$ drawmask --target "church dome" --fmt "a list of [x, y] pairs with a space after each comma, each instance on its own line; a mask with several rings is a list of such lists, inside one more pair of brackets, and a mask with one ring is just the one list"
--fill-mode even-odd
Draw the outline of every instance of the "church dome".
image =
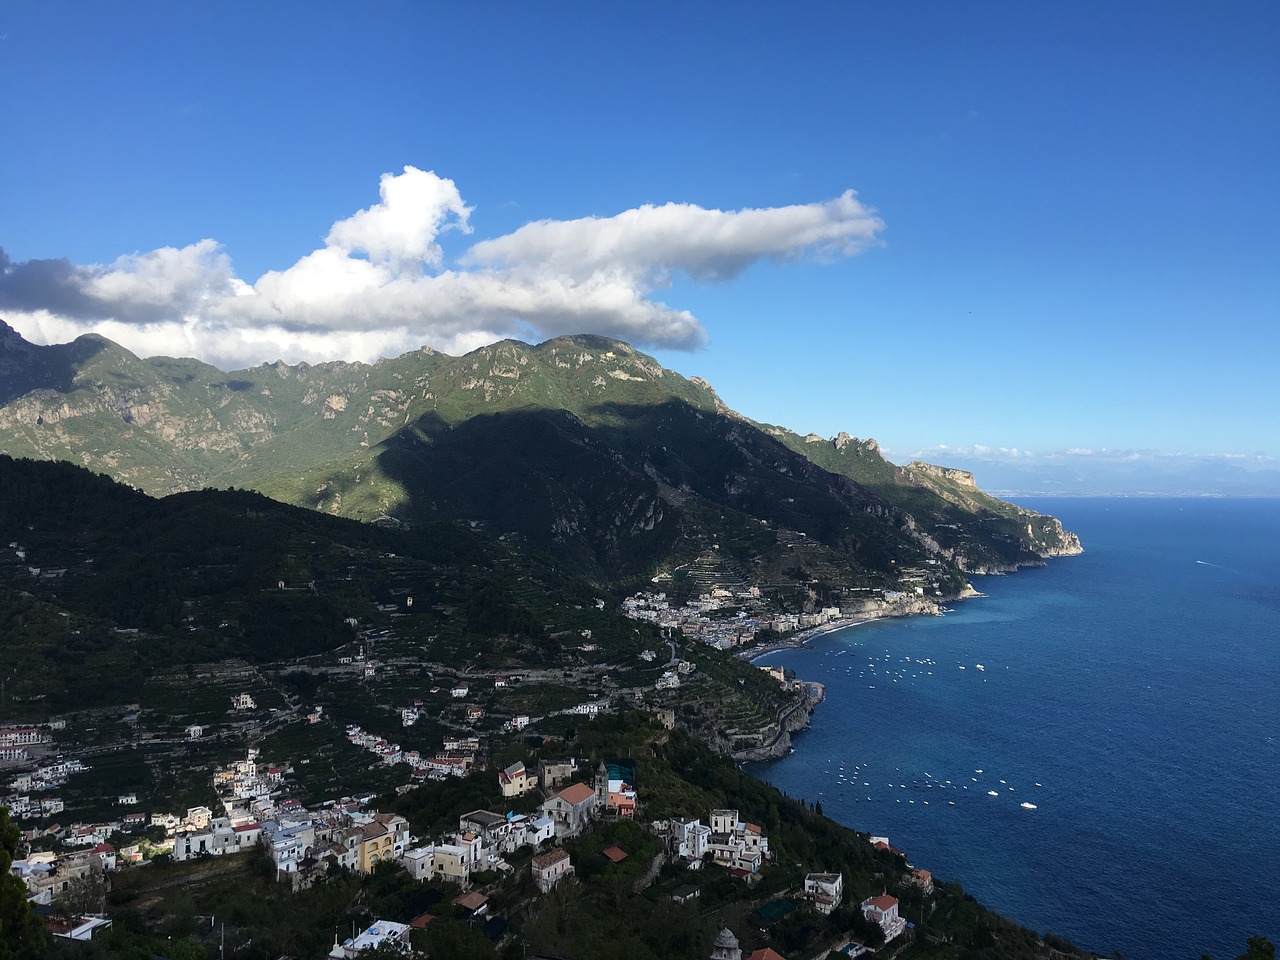
[[727, 927], [721, 929], [713, 945], [709, 960], [741, 960], [742, 956], [738, 941], [732, 932]]

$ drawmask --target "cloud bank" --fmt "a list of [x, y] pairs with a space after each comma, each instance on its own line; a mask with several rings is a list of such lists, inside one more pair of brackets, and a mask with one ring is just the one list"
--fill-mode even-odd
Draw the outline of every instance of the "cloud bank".
[[454, 354], [509, 336], [549, 337], [584, 332], [615, 336], [643, 346], [694, 349], [706, 342], [706, 332], [696, 316], [654, 298], [679, 275], [704, 283], [727, 283], [757, 262], [850, 256], [875, 243], [884, 223], [850, 191], [821, 203], [725, 212], [686, 204], [645, 205], [613, 216], [530, 223], [505, 236], [476, 242], [449, 266], [438, 238], [446, 232], [472, 233], [471, 212], [453, 181], [408, 165], [401, 173], [381, 176], [378, 203], [334, 223], [323, 244], [285, 270], [268, 272], [251, 284], [235, 275], [229, 254], [214, 240], [123, 256], [109, 264], [75, 265], [64, 259], [14, 262], [0, 248], [0, 315], [30, 340], [51, 344], [96, 331], [143, 355], [194, 356], [228, 369], [265, 361], [375, 360], [427, 345]]

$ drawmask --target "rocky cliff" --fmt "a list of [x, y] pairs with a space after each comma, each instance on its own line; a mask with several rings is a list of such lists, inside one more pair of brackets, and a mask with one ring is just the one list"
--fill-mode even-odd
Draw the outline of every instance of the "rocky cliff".
[[[784, 710], [777, 720], [759, 731], [756, 735], [757, 743], [751, 747], [737, 748], [727, 742], [713, 742], [712, 747], [718, 752], [730, 755], [736, 762], [755, 762], [776, 759], [787, 755], [792, 749], [792, 734], [808, 728], [814, 709], [825, 699], [825, 687], [822, 683], [805, 681], [801, 685], [804, 691], [798, 703]], [[736, 739], [740, 741], [743, 737], [740, 733]]]

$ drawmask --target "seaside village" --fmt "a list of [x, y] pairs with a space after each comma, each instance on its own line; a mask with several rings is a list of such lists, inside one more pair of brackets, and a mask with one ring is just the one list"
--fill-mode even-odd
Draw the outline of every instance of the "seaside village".
[[[617, 821], [635, 821], [662, 851], [641, 882], [652, 885], [663, 863], [681, 863], [689, 872], [721, 869], [750, 889], [771, 857], [769, 840], [760, 826], [743, 820], [736, 809], [718, 809], [646, 823], [634, 784], [643, 773], [631, 759], [590, 764], [574, 758], [540, 760], [534, 768], [518, 762], [493, 773], [493, 806], [529, 795], [541, 800], [530, 812], [498, 814], [480, 808], [460, 816], [455, 828], [433, 837], [414, 837], [405, 817], [370, 808], [372, 797], [346, 797], [308, 807], [289, 796], [290, 767], [263, 762], [256, 748], [249, 748], [244, 759], [216, 770], [212, 782], [220, 809], [198, 806], [181, 813], [134, 811], [106, 823], [58, 825], [22, 832], [26, 848], [43, 835], [66, 852], [39, 851], [12, 862], [11, 873], [25, 883], [29, 897], [55, 936], [86, 941], [113, 922], [105, 913], [105, 891], [115, 871], [141, 868], [160, 856], [182, 861], [253, 851], [268, 858], [278, 882], [300, 891], [340, 868], [368, 875], [381, 861], [397, 861], [415, 881], [443, 880], [457, 889], [451, 904], [500, 936], [506, 919], [490, 915], [486, 885], [517, 870], [528, 870], [539, 897], [574, 879], [576, 864], [563, 842]], [[838, 873], [811, 872], [802, 887], [757, 908], [764, 915], [806, 908], [829, 916], [844, 900], [844, 877]], [[432, 922], [429, 914], [404, 922], [380, 919], [334, 945], [330, 957], [341, 960], [381, 947], [407, 950], [411, 931]], [[478, 739], [447, 742], [444, 751], [420, 769], [435, 777], [486, 768]], [[879, 926], [888, 945], [910, 926], [898, 912], [898, 901], [886, 892], [861, 903], [862, 915]], [[60, 759], [21, 777], [12, 786], [54, 785], [78, 762]], [[49, 742], [50, 732], [40, 728], [0, 730], [0, 744], [11, 751]], [[89, 879], [98, 885], [100, 901], [72, 914], [53, 908]], [[743, 960], [735, 932], [722, 928], [710, 955], [717, 960]], [[851, 957], [874, 951], [850, 936], [831, 946]], [[671, 889], [670, 898], [680, 904], [699, 896], [700, 886], [687, 882]], [[932, 893], [931, 876], [908, 865], [904, 879]], [[348, 738], [371, 749], [386, 750], [386, 745], [351, 726]], [[5, 801], [18, 819], [33, 801], [11, 796]], [[615, 844], [601, 851], [613, 864], [625, 860], [629, 853]], [[776, 960], [782, 955], [768, 948], [747, 955], [746, 960]], [[885, 837], [871, 837], [871, 844], [895, 852]], [[120, 806], [137, 804], [136, 796], [120, 796]]]
[[850, 588], [837, 606], [819, 607], [807, 613], [784, 613], [773, 611], [758, 587], [750, 585], [720, 562], [713, 550], [679, 571], [695, 588], [693, 596], [683, 605], [675, 605], [662, 587], [672, 582], [671, 574], [654, 578], [655, 590], [636, 593], [623, 601], [622, 612], [631, 619], [649, 622], [723, 650], [752, 645], [763, 630], [787, 636], [798, 631], [835, 626], [847, 621], [884, 615], [895, 606], [934, 602], [943, 595], [938, 583], [937, 560], [925, 559], [922, 566], [902, 567], [898, 579], [898, 589]]

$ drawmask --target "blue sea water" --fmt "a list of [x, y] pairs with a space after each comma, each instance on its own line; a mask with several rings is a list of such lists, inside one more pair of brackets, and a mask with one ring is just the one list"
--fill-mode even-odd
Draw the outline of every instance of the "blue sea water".
[[1237, 956], [1249, 935], [1280, 935], [1280, 500], [1064, 499], [1020, 501], [1059, 518], [1081, 537], [1086, 553], [1010, 576], [975, 579], [985, 597], [964, 601], [944, 616], [860, 624], [814, 640], [812, 649], [781, 651], [761, 659], [827, 684], [827, 698], [787, 759], [752, 766], [752, 772], [796, 797], [821, 801], [826, 814], [856, 829], [883, 836], [941, 879], [956, 880], [988, 906], [1040, 932], [1051, 930], [1086, 948], [1138, 960]]

